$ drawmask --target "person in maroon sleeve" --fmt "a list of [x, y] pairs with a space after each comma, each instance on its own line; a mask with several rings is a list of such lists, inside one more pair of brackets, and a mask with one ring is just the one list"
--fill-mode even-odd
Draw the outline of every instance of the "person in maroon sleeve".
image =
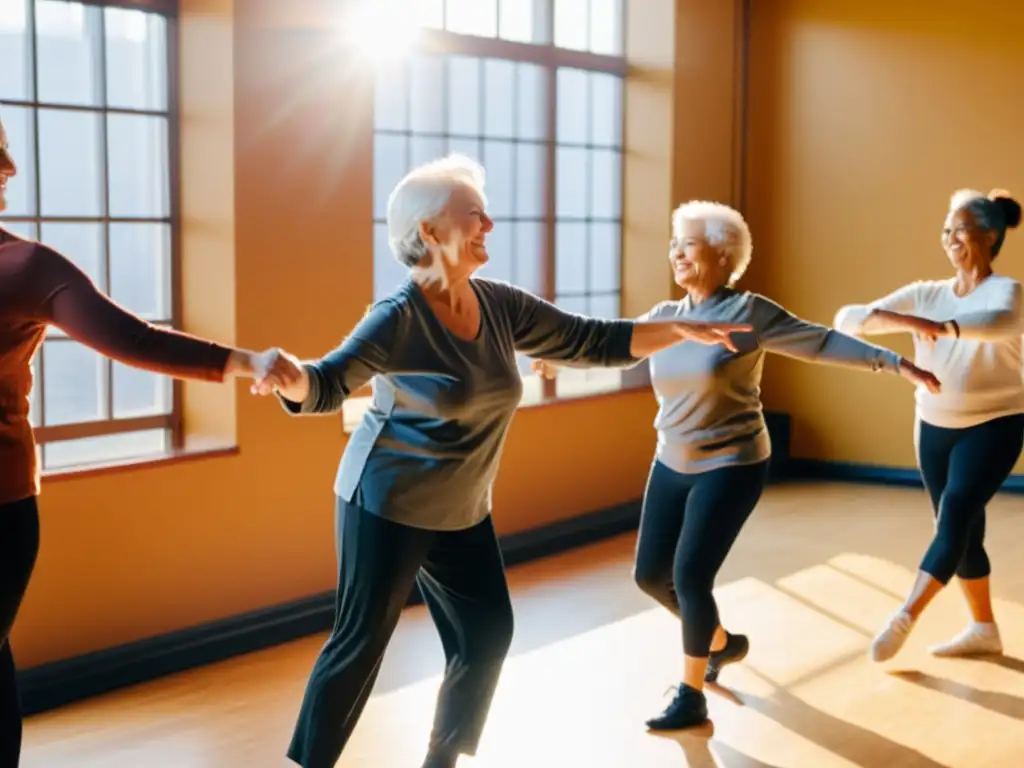
[[[147, 323], [101, 294], [89, 278], [67, 258], [43, 244], [26, 240], [0, 228], [0, 765], [15, 768], [19, 763], [22, 729], [21, 705], [9, 635], [34, 567], [39, 543], [39, 523], [36, 499], [40, 489], [34, 434], [28, 418], [32, 382], [31, 362], [50, 325], [60, 328], [72, 339], [124, 364], [181, 379], [221, 382], [230, 376], [245, 377], [287, 383], [290, 370], [270, 352], [261, 354], [222, 345]], [[6, 208], [5, 189], [17, 171], [0, 121], [0, 212]]]

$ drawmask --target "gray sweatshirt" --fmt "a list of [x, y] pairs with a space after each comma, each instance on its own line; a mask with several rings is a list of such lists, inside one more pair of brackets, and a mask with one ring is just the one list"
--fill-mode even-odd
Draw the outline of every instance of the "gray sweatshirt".
[[630, 354], [633, 320], [597, 320], [567, 313], [542, 299], [506, 283], [482, 279], [471, 280], [481, 308], [481, 330], [471, 342], [452, 334], [438, 319], [418, 287], [408, 280], [389, 296], [377, 302], [341, 345], [318, 361], [306, 363], [311, 391], [302, 404], [281, 401], [291, 414], [337, 413], [348, 395], [372, 379], [372, 403], [344, 451], [335, 482], [334, 492], [346, 501], [397, 523], [433, 530], [458, 530], [480, 523], [490, 512], [492, 487], [506, 435], [522, 397], [523, 387], [515, 352], [537, 358], [602, 366], [623, 366], [637, 362]]
[[772, 450], [763, 415], [759, 390], [766, 351], [802, 360], [898, 374], [900, 357], [895, 353], [828, 328], [799, 319], [774, 302], [757, 294], [724, 288], [694, 307], [688, 299], [657, 304], [644, 318], [665, 320], [674, 318], [710, 322], [749, 324], [755, 329], [750, 333], [731, 334], [739, 352], [732, 352], [721, 346], [707, 346], [694, 342], [683, 342], [653, 355], [650, 360], [651, 380], [659, 407], [656, 420], [658, 460], [679, 473], [698, 473], [734, 464], [752, 464], [768, 458]]

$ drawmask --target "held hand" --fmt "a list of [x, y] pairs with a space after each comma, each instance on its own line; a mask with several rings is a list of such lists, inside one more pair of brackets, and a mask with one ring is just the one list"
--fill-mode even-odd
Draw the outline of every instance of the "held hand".
[[922, 386], [928, 389], [931, 393], [936, 394], [940, 392], [941, 388], [941, 384], [934, 374], [918, 367], [907, 360], [903, 359], [900, 364], [900, 376], [916, 386]]
[[543, 379], [555, 379], [557, 375], [557, 366], [546, 360], [535, 359], [531, 363], [531, 370]]
[[752, 326], [748, 324], [732, 324], [678, 321], [675, 325], [681, 339], [711, 345], [721, 344], [731, 351], [738, 351], [730, 336], [733, 333], [752, 332]]
[[289, 395], [289, 400], [297, 397], [300, 402], [308, 391], [308, 381], [304, 369], [296, 357], [278, 348], [272, 348], [254, 355], [253, 365], [255, 381], [250, 390], [254, 394], [264, 396], [280, 391]]

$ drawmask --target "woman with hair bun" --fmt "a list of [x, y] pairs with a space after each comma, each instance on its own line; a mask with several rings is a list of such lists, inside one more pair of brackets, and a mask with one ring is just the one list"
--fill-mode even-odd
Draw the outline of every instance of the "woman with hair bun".
[[942, 245], [956, 273], [951, 279], [914, 282], [868, 305], [844, 306], [834, 319], [837, 330], [862, 335], [907, 332], [914, 334], [916, 364], [934, 372], [944, 384], [938, 393], [919, 387], [916, 392], [915, 444], [921, 474], [937, 518], [934, 535], [907, 600], [872, 641], [871, 656], [876, 662], [890, 659], [899, 651], [921, 613], [953, 576], [957, 575], [974, 620], [953, 639], [929, 649], [936, 656], [962, 656], [1003, 652], [990, 598], [990, 563], [984, 547], [985, 508], [1015, 466], [1024, 444], [1024, 381], [1022, 377], [1022, 335], [1024, 331], [1021, 283], [993, 272], [993, 262], [1001, 251], [1007, 230], [1021, 224], [1021, 205], [1002, 189], [989, 194], [963, 189], [953, 195], [942, 233]]

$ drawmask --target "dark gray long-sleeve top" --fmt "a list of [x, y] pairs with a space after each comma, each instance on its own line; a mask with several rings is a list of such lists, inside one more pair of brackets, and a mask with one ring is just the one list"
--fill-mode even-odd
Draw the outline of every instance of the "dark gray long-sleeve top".
[[660, 303], [643, 318], [655, 320], [680, 319], [709, 322], [751, 324], [753, 332], [730, 334], [738, 350], [734, 353], [722, 346], [708, 346], [686, 341], [663, 350], [650, 357], [651, 381], [660, 408], [654, 423], [658, 434], [657, 459], [679, 473], [699, 473], [734, 464], [752, 464], [770, 457], [771, 446], [762, 411], [760, 387], [766, 351], [798, 359], [871, 371], [899, 372], [900, 357], [891, 351], [794, 316], [778, 304], [758, 294], [724, 288], [696, 306], [687, 299]]
[[476, 525], [490, 513], [492, 488], [507, 432], [522, 397], [523, 387], [516, 360], [517, 351], [536, 358], [605, 366], [623, 366], [638, 362], [630, 355], [633, 321], [591, 319], [568, 313], [537, 297], [506, 283], [477, 278], [470, 281], [480, 302], [481, 328], [472, 342], [456, 336], [441, 323], [414, 282], [407, 281], [391, 295], [377, 302], [340, 346], [317, 361], [305, 363], [311, 387], [304, 403], [281, 402], [291, 414], [325, 414], [339, 411], [346, 397], [372, 379], [372, 404], [345, 449], [335, 481], [335, 493], [348, 502], [397, 523], [431, 530], [456, 530]]

